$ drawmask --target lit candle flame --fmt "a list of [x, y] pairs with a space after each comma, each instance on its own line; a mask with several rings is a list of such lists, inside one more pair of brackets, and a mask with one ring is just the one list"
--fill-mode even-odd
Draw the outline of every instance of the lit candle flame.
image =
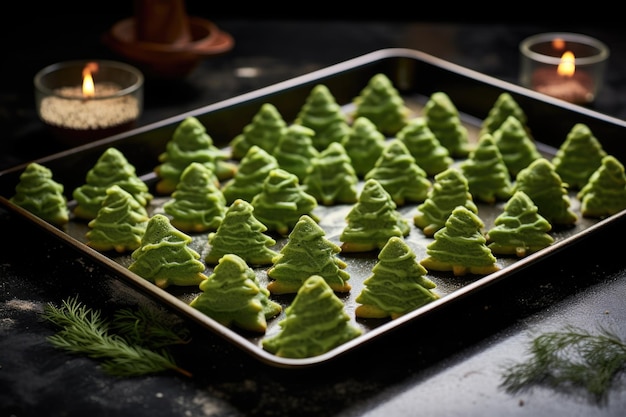
[[83, 79], [82, 86], [82, 92], [84, 97], [95, 97], [95, 85], [93, 80], [92, 73], [98, 72], [98, 64], [94, 62], [87, 63], [82, 72]]
[[566, 51], [562, 56], [559, 64], [557, 68], [557, 73], [562, 76], [568, 77], [572, 77], [575, 72], [575, 58], [574, 54], [570, 51]]

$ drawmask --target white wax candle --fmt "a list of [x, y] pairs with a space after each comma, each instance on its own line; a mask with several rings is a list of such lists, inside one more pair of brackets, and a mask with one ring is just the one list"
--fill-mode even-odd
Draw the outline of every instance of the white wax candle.
[[111, 128], [135, 120], [139, 115], [139, 105], [137, 99], [132, 95], [97, 99], [100, 97], [108, 97], [121, 89], [113, 84], [103, 83], [96, 86], [95, 98], [83, 98], [81, 86], [65, 87], [55, 90], [56, 95], [42, 98], [40, 110], [41, 118], [48, 124], [64, 128], [80, 130], [91, 130]]

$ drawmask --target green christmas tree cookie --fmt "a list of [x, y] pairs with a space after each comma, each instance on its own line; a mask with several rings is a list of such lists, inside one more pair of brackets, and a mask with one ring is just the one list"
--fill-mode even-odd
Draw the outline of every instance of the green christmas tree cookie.
[[291, 231], [302, 215], [307, 214], [317, 221], [318, 219], [312, 212], [317, 206], [317, 199], [306, 192], [300, 183], [297, 176], [283, 169], [278, 168], [270, 171], [264, 182], [262, 191], [254, 197], [251, 203], [254, 209], [254, 216], [265, 225], [270, 232], [274, 232], [282, 236], [287, 236]]
[[581, 202], [581, 216], [591, 218], [603, 218], [617, 213], [626, 208], [626, 177], [624, 165], [612, 155], [607, 155], [602, 159], [600, 167], [591, 175], [586, 185], [578, 192], [577, 197]]
[[369, 179], [365, 183], [356, 203], [347, 215], [346, 219], [347, 223], [340, 235], [341, 247], [342, 252], [365, 252], [379, 250], [385, 245], [390, 237], [396, 236], [400, 237], [407, 236], [410, 231], [410, 223], [402, 216], [390, 195], [376, 179]]
[[299, 124], [307, 127], [311, 129], [315, 132], [312, 142], [314, 147], [319, 151], [326, 149], [332, 142], [340, 142], [349, 132], [350, 128], [345, 114], [326, 85], [322, 84], [314, 86], [294, 121], [295, 124]]
[[404, 100], [390, 79], [384, 73], [379, 73], [370, 78], [367, 84], [353, 101], [355, 109], [352, 115], [353, 119], [360, 117], [365, 117], [374, 123], [379, 131], [388, 136], [394, 136], [407, 122], [410, 115], [410, 110], [405, 104]]
[[521, 170], [525, 168], [532, 162], [542, 157], [535, 144], [520, 121], [515, 116], [509, 115], [500, 126], [492, 135], [497, 146], [500, 151], [502, 158], [512, 177], [516, 176]]
[[431, 177], [451, 167], [454, 161], [447, 148], [442, 145], [429, 127], [424, 117], [418, 117], [410, 120], [403, 129], [398, 132], [397, 139], [402, 141], [415, 159], [416, 163]]
[[530, 165], [518, 173], [515, 180], [514, 191], [524, 191], [533, 201], [538, 208], [538, 212], [550, 222], [554, 228], [555, 225], [571, 225], [577, 221], [578, 217], [571, 209], [571, 203], [566, 184], [562, 180], [551, 162], [545, 158], [540, 158], [531, 163]]
[[267, 153], [272, 154], [274, 149], [286, 130], [287, 124], [278, 110], [272, 103], [264, 103], [253, 117], [250, 123], [246, 125], [241, 133], [233, 138], [230, 143], [231, 149], [231, 155], [233, 159], [240, 160], [245, 156], [251, 147], [255, 145], [266, 151]]
[[117, 185], [113, 185], [107, 189], [105, 198], [97, 216], [88, 223], [90, 229], [86, 234], [88, 246], [100, 251], [116, 250], [119, 254], [127, 251], [133, 251], [139, 247], [149, 219], [146, 209], [130, 194]]
[[171, 222], [173, 226], [184, 232], [202, 232], [218, 229], [226, 210], [226, 200], [216, 182], [214, 173], [205, 165], [198, 162], [191, 162], [182, 174], [171, 199], [162, 204], [165, 213], [171, 216]]
[[444, 227], [435, 233], [434, 239], [426, 248], [427, 257], [421, 260], [420, 264], [428, 270], [445, 271], [452, 271], [455, 276], [470, 274], [485, 275], [496, 271], [500, 269], [496, 263], [496, 259], [486, 244], [486, 239], [482, 232], [484, 224], [477, 214], [463, 206], [458, 206], [452, 212], [446, 222]]
[[238, 199], [229, 206], [217, 231], [208, 235], [209, 250], [205, 256], [205, 263], [210, 264], [217, 264], [220, 258], [229, 253], [236, 254], [249, 264], [254, 266], [271, 264], [278, 252], [272, 249], [276, 242], [273, 238], [264, 234], [268, 228], [254, 216], [252, 205], [244, 200]]
[[364, 180], [375, 179], [385, 188], [397, 206], [402, 206], [409, 202], [422, 202], [426, 198], [431, 186], [431, 182], [427, 177], [426, 172], [418, 165], [406, 146], [401, 140], [394, 138], [388, 142], [383, 152], [372, 169], [364, 176]]
[[293, 124], [288, 127], [278, 143], [272, 154], [276, 159], [280, 168], [296, 175], [301, 183], [307, 175], [311, 166], [311, 160], [319, 155], [319, 151], [313, 146], [313, 139], [315, 132], [311, 129], [301, 125]]
[[76, 217], [88, 220], [95, 218], [107, 194], [107, 189], [113, 185], [118, 185], [133, 196], [145, 208], [153, 198], [146, 183], [137, 176], [135, 168], [126, 158], [122, 152], [113, 147], [108, 147], [101, 155], [86, 175], [86, 183], [73, 190], [73, 196], [77, 204], [73, 211]]
[[484, 120], [483, 120], [479, 137], [485, 133], [489, 133], [493, 134], [502, 124], [506, 120], [508, 116], [513, 116], [519, 120], [523, 127], [527, 129], [527, 117], [525, 113], [509, 92], [502, 92], [497, 98]]
[[386, 138], [368, 118], [364, 117], [357, 117], [354, 121], [348, 133], [341, 142], [350, 158], [353, 167], [358, 177], [363, 178], [366, 173], [372, 168], [384, 149], [386, 142]]
[[502, 213], [495, 218], [493, 227], [489, 230], [486, 236], [488, 246], [494, 254], [505, 255], [514, 255], [520, 258], [526, 256], [550, 245], [554, 242], [554, 238], [548, 234], [552, 228], [551, 224], [542, 216], [538, 212], [538, 208], [527, 194], [522, 191], [517, 191], [507, 202]]
[[358, 194], [357, 185], [359, 180], [343, 145], [339, 142], [332, 142], [327, 148], [323, 150], [315, 157], [311, 161], [311, 167], [303, 182], [303, 185], [307, 193], [313, 196], [317, 199], [318, 203], [327, 206], [338, 204], [351, 204], [356, 202]]
[[275, 157], [257, 145], [253, 145], [240, 161], [238, 169], [233, 178], [225, 182], [221, 189], [227, 204], [231, 204], [238, 199], [242, 199], [251, 202], [255, 195], [261, 192], [263, 182], [271, 170], [279, 167]]
[[372, 270], [372, 274], [363, 282], [364, 287], [355, 300], [359, 304], [356, 308], [355, 313], [356, 317], [365, 318], [388, 318], [395, 319], [426, 304], [439, 298], [439, 294], [430, 291], [436, 287], [435, 283], [426, 277], [427, 270], [416, 260], [416, 255], [403, 239], [398, 237], [391, 237], [378, 256], [378, 261]]
[[471, 149], [468, 129], [462, 124], [458, 110], [446, 92], [438, 91], [432, 94], [426, 103], [423, 110], [423, 114], [430, 129], [442, 145], [447, 148], [451, 156], [456, 157], [464, 157], [468, 155]]
[[192, 242], [192, 238], [172, 226], [168, 217], [162, 214], [155, 214], [149, 219], [141, 242], [141, 246], [131, 253], [132, 262], [127, 268], [132, 272], [155, 284], [160, 288], [166, 288], [171, 285], [178, 286], [197, 286], [208, 277], [204, 274], [205, 266], [199, 259], [201, 255], [188, 245]]
[[68, 223], [69, 219], [69, 209], [67, 205], [67, 199], [64, 194], [64, 186], [53, 179], [53, 175], [51, 170], [45, 166], [31, 161], [20, 175], [19, 181], [15, 188], [15, 194], [9, 199], [12, 203], [28, 211], [42, 219], [56, 226], [62, 226]]
[[282, 311], [281, 305], [269, 299], [270, 292], [261, 286], [253, 269], [249, 267], [243, 259], [235, 254], [226, 254], [220, 259], [218, 264], [208, 278], [199, 284], [199, 289], [203, 292], [190, 302], [190, 306], [202, 312], [227, 327], [235, 326], [245, 330], [257, 333], [266, 333], [268, 320], [276, 316]]
[[567, 184], [569, 189], [581, 189], [587, 182], [592, 173], [602, 165], [602, 160], [607, 154], [598, 140], [587, 125], [582, 123], [577, 123], [571, 129], [551, 161], [556, 171], [564, 182]]
[[347, 292], [352, 288], [348, 282], [350, 275], [345, 270], [347, 264], [336, 256], [341, 252], [341, 248], [328, 240], [324, 230], [309, 216], [303, 215], [294, 227], [287, 242], [278, 255], [274, 258], [273, 265], [268, 269], [267, 275], [274, 280], [267, 285], [267, 289], [274, 294], [296, 293], [310, 275], [317, 275], [322, 277], [334, 292]]
[[513, 194], [513, 187], [509, 171], [496, 144], [491, 134], [485, 133], [479, 140], [475, 149], [471, 151], [467, 159], [463, 160], [460, 164], [461, 171], [467, 179], [469, 190], [472, 195], [474, 200], [482, 201], [489, 204], [493, 204], [498, 200], [508, 200]]
[[156, 191], [161, 194], [171, 194], [175, 189], [185, 168], [192, 162], [204, 163], [214, 173], [218, 180], [231, 179], [237, 168], [235, 164], [229, 161], [227, 152], [215, 146], [212, 138], [207, 132], [203, 124], [195, 117], [189, 116], [178, 125], [171, 138], [166, 145], [166, 150], [159, 155], [159, 163], [154, 170], [159, 179], [156, 185]]
[[413, 216], [414, 225], [422, 230], [427, 237], [431, 237], [440, 229], [444, 227], [449, 216], [456, 207], [461, 206], [465, 207], [474, 213], [478, 213], [478, 209], [469, 190], [468, 180], [458, 168], [451, 167], [435, 176], [433, 185], [425, 201], [416, 207], [417, 213]]
[[321, 276], [313, 275], [306, 280], [299, 290], [293, 301], [285, 310], [285, 317], [279, 323], [280, 328], [278, 333], [266, 336], [261, 342], [264, 349], [280, 357], [295, 358], [306, 358], [321, 355], [361, 335], [362, 331], [352, 324], [343, 304], [327, 283]]

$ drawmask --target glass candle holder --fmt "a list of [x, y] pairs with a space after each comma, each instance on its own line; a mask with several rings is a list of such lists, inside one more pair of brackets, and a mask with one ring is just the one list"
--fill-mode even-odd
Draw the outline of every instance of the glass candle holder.
[[595, 99], [602, 86], [606, 64], [610, 54], [609, 49], [604, 43], [596, 39], [585, 35], [572, 33], [543, 33], [526, 38], [520, 44], [521, 61], [520, 74], [520, 84], [535, 91], [576, 104], [584, 105], [592, 103]]
[[133, 128], [143, 109], [143, 94], [144, 76], [138, 69], [124, 63], [104, 60], [78, 60], [53, 64], [40, 70], [34, 77], [35, 103], [38, 116], [60, 142], [73, 146], [104, 138]]

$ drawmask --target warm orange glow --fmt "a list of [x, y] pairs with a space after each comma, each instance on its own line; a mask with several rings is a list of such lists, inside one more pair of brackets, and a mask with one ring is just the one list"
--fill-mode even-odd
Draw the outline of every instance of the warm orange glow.
[[557, 73], [562, 76], [568, 77], [572, 77], [575, 72], [575, 57], [573, 53], [567, 50], [562, 56], [559, 64], [557, 69]]
[[95, 97], [95, 85], [93, 79], [92, 74], [98, 71], [98, 64], [94, 62], [90, 62], [84, 67], [82, 74], [83, 78], [82, 87], [82, 92], [84, 97]]
[[563, 39], [557, 38], [552, 41], [552, 45], [555, 50], [560, 51], [565, 49], [565, 42]]

